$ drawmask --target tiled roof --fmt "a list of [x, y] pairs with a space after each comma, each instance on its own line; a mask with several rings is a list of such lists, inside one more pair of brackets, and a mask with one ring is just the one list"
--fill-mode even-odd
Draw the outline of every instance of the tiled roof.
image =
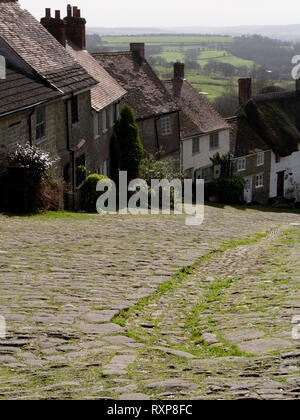
[[227, 121], [230, 127], [230, 151], [235, 157], [239, 157], [246, 156], [258, 153], [263, 151], [270, 150], [270, 148], [252, 128], [247, 120], [246, 116], [241, 115], [233, 118], [228, 118]]
[[146, 60], [141, 58], [134, 52], [123, 52], [119, 53], [97, 53], [92, 55], [128, 93], [126, 99], [127, 103], [131, 106], [135, 113], [137, 120], [160, 115], [177, 111], [178, 107], [174, 100], [169, 94], [163, 84], [159, 79]]
[[0, 115], [8, 113], [18, 109], [25, 108], [45, 101], [50, 100], [62, 95], [62, 94], [55, 89], [47, 86], [43, 82], [39, 82], [35, 79], [27, 75], [22, 74], [21, 72], [15, 69], [7, 68], [5, 80], [0, 80]]
[[51, 81], [57, 88], [62, 90], [67, 93], [84, 89], [95, 85], [94, 79], [89, 75], [82, 68], [58, 41], [27, 11], [22, 9], [17, 2], [0, 0], [0, 37], [11, 50], [41, 76]]
[[79, 48], [69, 41], [67, 42], [67, 50], [73, 57], [93, 78], [99, 82], [96, 86], [92, 88], [91, 93], [92, 106], [97, 112], [103, 109], [109, 105], [121, 99], [127, 92], [120, 86], [101, 65], [101, 64], [94, 59], [93, 56], [86, 51]]
[[282, 157], [287, 156], [298, 150], [298, 144], [300, 141], [300, 99], [299, 92], [284, 92], [259, 95], [249, 100], [246, 104], [243, 110], [252, 128], [269, 146], [277, 154]]
[[167, 89], [177, 102], [179, 107], [181, 108], [180, 116], [181, 128], [181, 137], [184, 138], [228, 128], [226, 121], [218, 113], [207, 101], [204, 97], [197, 92], [187, 81], [180, 79], [173, 79], [171, 80], [165, 80], [164, 83]]

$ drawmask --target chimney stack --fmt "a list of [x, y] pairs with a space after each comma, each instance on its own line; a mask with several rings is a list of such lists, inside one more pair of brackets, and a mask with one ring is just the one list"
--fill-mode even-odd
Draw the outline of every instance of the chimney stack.
[[174, 63], [174, 79], [177, 80], [184, 80], [185, 78], [185, 67], [184, 63], [183, 63], [178, 62]]
[[242, 105], [246, 103], [252, 96], [252, 79], [250, 78], [242, 78], [238, 80], [239, 86], [239, 101], [240, 105]]
[[86, 49], [86, 20], [83, 18], [81, 18], [81, 12], [76, 5], [72, 9], [72, 5], [67, 5], [67, 15], [64, 19], [66, 26], [67, 37], [75, 44], [82, 49]]
[[134, 52], [140, 57], [138, 58], [144, 59], [145, 57], [145, 44], [143, 43], [130, 43], [130, 51]]
[[41, 23], [57, 40], [59, 42], [65, 47], [66, 47], [66, 26], [64, 22], [60, 17], [60, 11], [56, 10], [55, 13], [55, 18], [51, 18], [51, 10], [50, 8], [46, 8], [45, 13], [45, 17], [41, 19]]

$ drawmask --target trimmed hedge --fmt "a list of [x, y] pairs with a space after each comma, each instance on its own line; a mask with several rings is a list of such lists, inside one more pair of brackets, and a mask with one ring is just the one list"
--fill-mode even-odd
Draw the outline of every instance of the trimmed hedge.
[[109, 178], [103, 175], [95, 174], [91, 174], [85, 179], [84, 184], [82, 188], [82, 206], [83, 210], [84, 210], [91, 213], [95, 213], [97, 212], [96, 208], [96, 204], [98, 199], [101, 194], [101, 192], [97, 192], [96, 189], [98, 182], [105, 179], [105, 180], [109, 180]]

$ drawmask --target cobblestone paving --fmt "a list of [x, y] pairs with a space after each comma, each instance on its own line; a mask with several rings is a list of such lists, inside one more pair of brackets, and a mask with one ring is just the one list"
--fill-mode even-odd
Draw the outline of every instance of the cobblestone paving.
[[[0, 399], [80, 398], [101, 398], [137, 399], [146, 398], [295, 398], [300, 395], [299, 348], [291, 336], [291, 318], [299, 314], [299, 227], [290, 224], [299, 222], [299, 215], [263, 211], [208, 207], [204, 224], [199, 227], [186, 227], [182, 216], [116, 217], [96, 217], [78, 219], [18, 218], [0, 217], [0, 315], [5, 316], [8, 330], [6, 339], [0, 339]], [[175, 275], [182, 267], [197, 266], [190, 275]], [[288, 229], [292, 232], [281, 234]]]

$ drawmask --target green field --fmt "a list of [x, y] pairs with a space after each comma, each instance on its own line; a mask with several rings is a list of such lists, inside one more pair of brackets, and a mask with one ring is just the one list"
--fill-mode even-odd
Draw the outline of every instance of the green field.
[[[149, 35], [145, 36], [105, 36], [101, 38], [102, 42], [101, 47], [106, 47], [108, 51], [129, 50], [129, 43], [142, 42], [146, 44], [146, 57], [150, 62], [160, 78], [164, 79], [172, 77], [173, 69], [173, 63], [179, 61], [186, 63], [186, 78], [198, 91], [205, 92], [208, 100], [213, 101], [218, 97], [227, 92], [230, 87], [237, 90], [238, 78], [247, 76], [256, 63], [231, 54], [230, 45], [235, 39], [231, 37], [219, 36], [187, 35]], [[226, 73], [221, 68], [221, 63], [230, 64], [235, 68], [234, 73]], [[212, 70], [204, 67], [208, 64], [212, 64], [212, 62], [219, 62], [218, 70]], [[287, 86], [286, 82], [275, 81], [277, 85], [286, 88]], [[225, 76], [225, 74], [231, 74], [231, 76]], [[194, 63], [193, 67], [190, 63]]]
[[143, 42], [150, 45], [173, 44], [194, 44], [196, 45], [209, 42], [210, 43], [225, 43], [232, 42], [233, 38], [229, 37], [207, 36], [197, 35], [193, 36], [187, 35], [150, 35], [148, 36], [112, 36], [102, 37], [102, 40], [110, 45], [121, 44], [128, 44], [132, 42]]

